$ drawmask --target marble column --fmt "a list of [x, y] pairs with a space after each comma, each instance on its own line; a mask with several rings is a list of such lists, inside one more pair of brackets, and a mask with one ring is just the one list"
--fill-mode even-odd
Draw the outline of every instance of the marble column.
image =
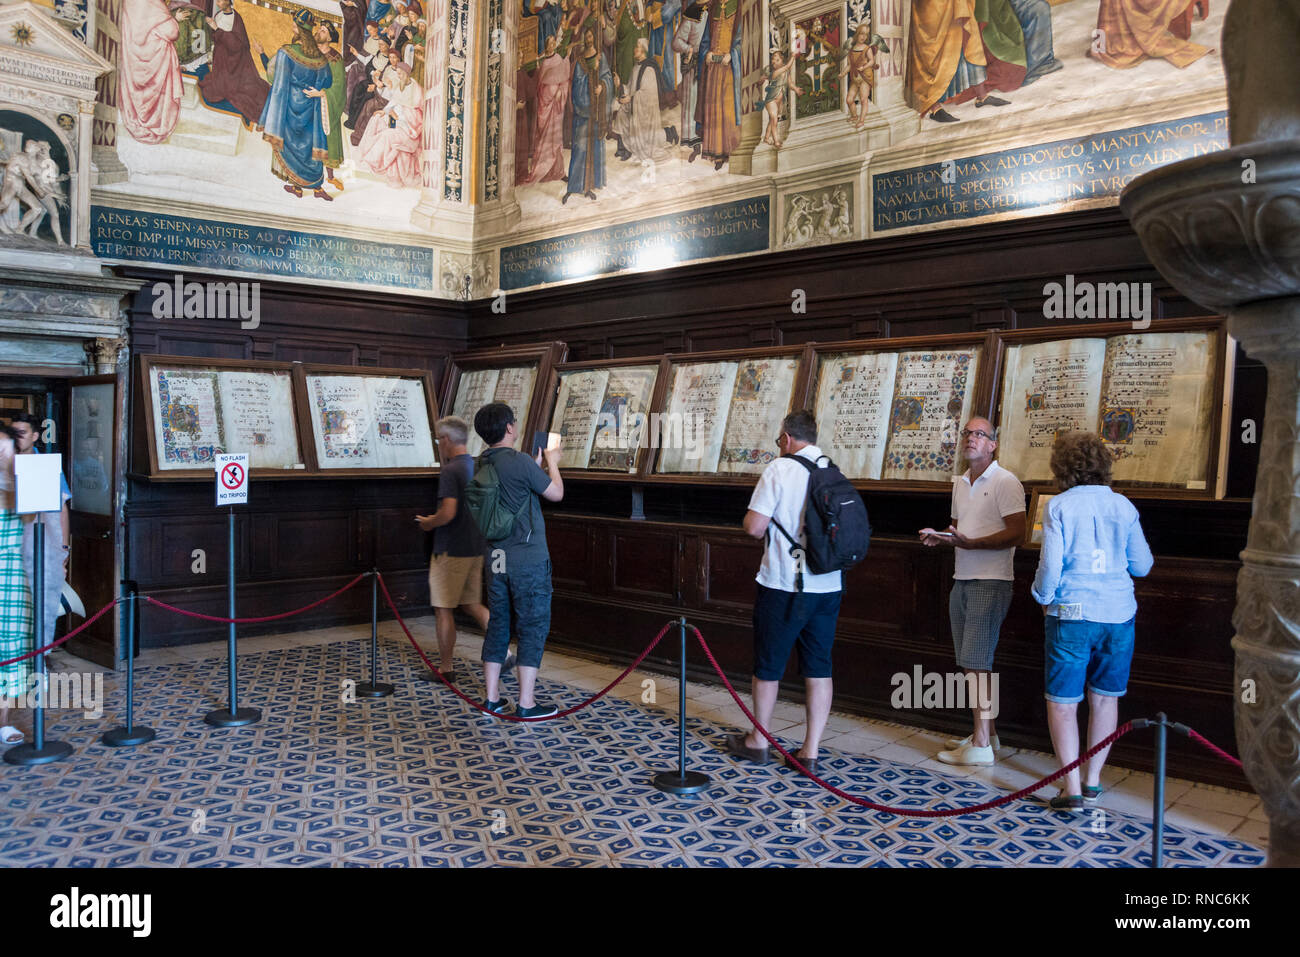
[[1228, 79], [1231, 149], [1163, 167], [1134, 180], [1120, 199], [1152, 262], [1169, 281], [1197, 303], [1228, 315], [1229, 330], [1250, 356], [1266, 364], [1268, 393], [1251, 522], [1239, 577], [1232, 646], [1236, 655], [1234, 698], [1238, 749], [1250, 783], [1260, 795], [1270, 822], [1269, 866], [1300, 866], [1300, 157], [1300, 97], [1295, 65], [1300, 59], [1300, 6], [1292, 0], [1238, 0], [1228, 10], [1222, 42]]

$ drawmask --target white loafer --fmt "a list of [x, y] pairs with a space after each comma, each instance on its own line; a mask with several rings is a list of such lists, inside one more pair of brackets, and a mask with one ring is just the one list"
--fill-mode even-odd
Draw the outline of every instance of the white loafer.
[[968, 744], [954, 750], [942, 751], [937, 754], [937, 759], [944, 763], [954, 765], [991, 765], [995, 763], [993, 747], [980, 747]]

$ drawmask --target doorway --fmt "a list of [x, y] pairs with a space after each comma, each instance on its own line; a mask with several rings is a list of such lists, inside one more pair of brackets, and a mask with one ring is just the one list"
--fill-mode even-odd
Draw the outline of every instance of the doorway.
[[[69, 533], [65, 605], [84, 608], [84, 616], [92, 615], [116, 596], [116, 464], [114, 457], [120, 424], [117, 420], [117, 376], [80, 376], [28, 374], [11, 369], [0, 375], [0, 425], [9, 425], [18, 413], [27, 413], [41, 421], [35, 448], [42, 454], [60, 455], [69, 493]], [[63, 647], [71, 653], [111, 668], [116, 668], [116, 615], [109, 612]], [[81, 623], [83, 617], [67, 612], [59, 616], [55, 637], [61, 637]]]

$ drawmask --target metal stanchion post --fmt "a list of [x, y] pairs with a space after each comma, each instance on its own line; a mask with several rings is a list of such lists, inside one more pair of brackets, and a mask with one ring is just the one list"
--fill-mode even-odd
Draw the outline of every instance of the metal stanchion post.
[[[67, 742], [46, 740], [44, 734], [44, 700], [49, 688], [46, 671], [45, 653], [35, 655], [34, 665], [37, 699], [33, 714], [33, 741], [15, 746], [4, 752], [4, 760], [8, 763], [21, 766], [30, 766], [48, 763], [68, 757], [73, 749]], [[33, 574], [33, 600], [35, 619], [35, 649], [46, 645], [45, 624], [45, 529], [43, 520], [39, 514], [34, 525]]]
[[371, 656], [370, 671], [370, 680], [356, 684], [355, 693], [358, 697], [375, 698], [388, 696], [394, 694], [394, 685], [377, 682], [378, 656], [377, 624], [378, 604], [378, 570], [373, 568], [371, 572], [372, 582]]
[[[229, 624], [228, 640], [229, 708], [215, 709], [204, 716], [205, 722], [216, 727], [237, 727], [257, 722], [262, 717], [260, 709], [238, 707], [237, 695], [236, 625], [233, 620]], [[229, 509], [228, 534], [228, 618], [236, 619], [236, 572], [235, 515], [232, 505]]]
[[146, 726], [134, 724], [133, 717], [133, 663], [135, 655], [135, 642], [137, 621], [136, 612], [137, 586], [134, 581], [123, 581], [121, 585], [125, 620], [122, 633], [126, 650], [127, 668], [126, 711], [125, 724], [106, 732], [101, 739], [105, 745], [117, 747], [137, 745], [153, 740], [156, 735], [155, 730]]
[[686, 771], [686, 694], [687, 690], [686, 663], [686, 620], [683, 615], [679, 620], [680, 634], [679, 722], [678, 765], [677, 771], [667, 771], [657, 774], [653, 780], [654, 786], [663, 791], [675, 794], [689, 794], [698, 792], [709, 786], [711, 780], [708, 775], [698, 772]]
[[1155, 774], [1153, 804], [1153, 845], [1152, 868], [1162, 868], [1166, 753], [1167, 735], [1167, 717], [1165, 713], [1159, 712], [1154, 723], [1155, 729]]

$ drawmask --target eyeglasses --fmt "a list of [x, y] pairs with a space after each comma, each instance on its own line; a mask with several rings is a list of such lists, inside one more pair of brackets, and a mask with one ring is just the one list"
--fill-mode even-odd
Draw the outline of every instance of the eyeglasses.
[[780, 447], [784, 438], [788, 435], [784, 432], [776, 437], [775, 442], [779, 448]]
[[986, 439], [992, 440], [993, 437], [988, 433], [981, 430], [962, 430], [961, 437], [964, 439], [974, 436], [980, 437]]

